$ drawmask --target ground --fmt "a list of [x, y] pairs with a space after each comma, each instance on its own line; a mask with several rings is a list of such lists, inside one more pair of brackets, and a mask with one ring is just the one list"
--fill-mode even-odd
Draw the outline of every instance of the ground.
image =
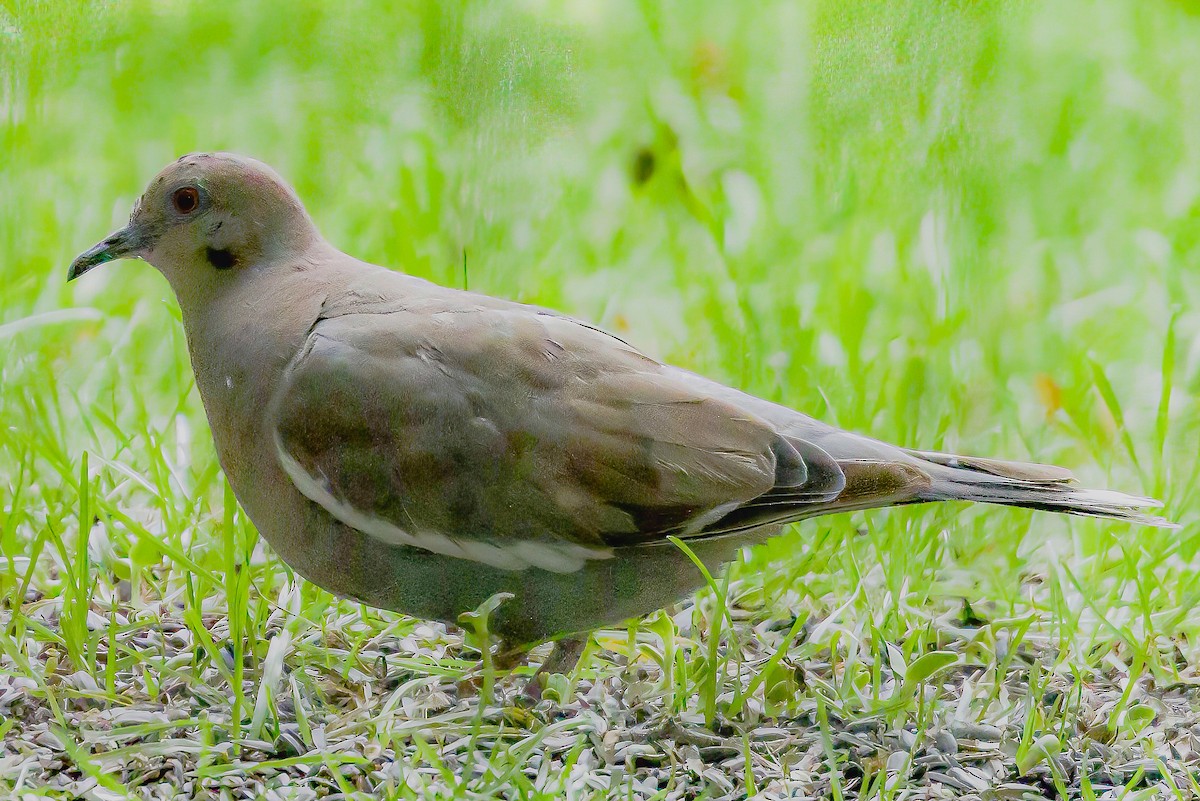
[[[287, 2], [195, 4], [0, 1], [0, 787], [17, 797], [426, 798], [1200, 798], [1199, 560], [1200, 330], [1200, 16], [1191, 2], [940, 3], [782, 2], [404, 4]], [[1175, 530], [953, 504], [812, 520], [744, 556], [706, 590], [665, 613], [596, 636], [574, 676], [554, 679], [543, 704], [529, 709], [515, 698], [523, 676], [491, 675], [463, 633], [336, 599], [295, 576], [258, 539], [225, 486], [192, 381], [176, 306], [163, 279], [144, 263], [114, 263], [67, 287], [69, 260], [122, 223], [147, 180], [179, 154], [219, 148], [271, 162], [295, 185], [327, 239], [356, 256], [445, 283], [561, 309], [615, 331], [655, 355], [831, 421], [899, 444], [1065, 464], [1088, 484], [1161, 497]]]

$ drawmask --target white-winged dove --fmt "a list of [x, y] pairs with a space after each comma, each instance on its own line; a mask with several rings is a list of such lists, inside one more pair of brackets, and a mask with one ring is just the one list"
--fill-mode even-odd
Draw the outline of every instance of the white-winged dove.
[[1078, 489], [1062, 468], [907, 450], [837, 429], [794, 411], [650, 358], [617, 337], [553, 311], [445, 287], [357, 260], [324, 241], [293, 190], [273, 170], [254, 160], [229, 154], [193, 154], [170, 164], [152, 181], [124, 227], [73, 261], [69, 280], [115, 258], [140, 257], [160, 270], [177, 294], [196, 380], [227, 479], [252, 522], [287, 563], [317, 585], [375, 606], [451, 623], [498, 592], [512, 594], [491, 616], [505, 662], [544, 640], [558, 641], [544, 669], [564, 670], [574, 663], [586, 632], [667, 606], [702, 585], [701, 574], [668, 536], [680, 537], [712, 570], [793, 521], [830, 513], [920, 502], [969, 500], [1161, 525], [1166, 521], [1137, 512], [1157, 502], [1114, 492]]

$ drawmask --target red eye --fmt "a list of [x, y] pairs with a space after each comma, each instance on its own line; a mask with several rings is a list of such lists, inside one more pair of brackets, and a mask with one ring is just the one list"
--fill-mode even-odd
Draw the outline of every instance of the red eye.
[[197, 189], [193, 187], [184, 187], [175, 191], [172, 197], [173, 204], [177, 212], [184, 214], [189, 214], [197, 208], [199, 201], [199, 194]]

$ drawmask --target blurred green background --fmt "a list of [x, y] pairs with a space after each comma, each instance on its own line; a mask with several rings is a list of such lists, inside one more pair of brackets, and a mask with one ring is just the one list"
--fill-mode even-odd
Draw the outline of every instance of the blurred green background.
[[[986, 3], [591, 4], [587, 3], [427, 4], [11, 3], [0, 28], [4, 59], [0, 240], [4, 323], [69, 306], [95, 307], [128, 337], [118, 364], [98, 364], [106, 346], [77, 325], [6, 343], [6, 387], [31, 368], [29, 348], [59, 338], [49, 368], [69, 387], [80, 370], [96, 385], [105, 371], [151, 398], [182, 362], [164, 304], [166, 285], [143, 265], [121, 264], [70, 290], [59, 280], [71, 256], [119, 225], [151, 175], [183, 152], [228, 148], [264, 159], [293, 181], [329, 240], [360, 257], [448, 283], [562, 307], [629, 334], [649, 350], [853, 426], [910, 443], [937, 445], [946, 436], [974, 447], [1082, 461], [1112, 459], [1113, 442], [1093, 439], [1097, 402], [1088, 352], [1108, 370], [1147, 454], [1167, 323], [1177, 308], [1187, 317], [1196, 288], [1199, 123], [1193, 34], [1200, 26], [1184, 4], [1053, 5]], [[1043, 426], [1047, 396], [1059, 418]], [[1195, 387], [1193, 370], [1183, 370], [1181, 386]]]
[[[355, 256], [456, 286], [559, 308], [623, 335], [650, 353], [853, 429], [906, 445], [1066, 464], [1089, 483], [1163, 497], [1182, 531], [1158, 531], [1003, 510], [913, 509], [815, 521], [755, 552], [738, 574], [767, 616], [803, 605], [825, 612], [867, 588], [847, 614], [869, 617], [885, 637], [899, 638], [959, 597], [1034, 617], [1080, 661], [1097, 663], [1096, 642], [1188, 643], [1200, 629], [1188, 613], [1200, 594], [1196, 494], [1200, 375], [1200, 10], [1188, 2], [676, 2], [338, 3], [0, 2], [0, 591], [62, 594], [76, 544], [79, 467], [85, 450], [104, 544], [91, 553], [92, 593], [133, 574], [148, 597], [165, 596], [188, 580], [178, 553], [215, 568], [222, 564], [222, 488], [168, 285], [146, 264], [119, 262], [66, 286], [69, 260], [121, 224], [148, 180], [167, 162], [191, 150], [232, 150], [268, 161], [295, 185], [327, 239]], [[282, 567], [260, 555], [244, 522], [237, 559], [263, 558], [259, 590], [267, 596]]]

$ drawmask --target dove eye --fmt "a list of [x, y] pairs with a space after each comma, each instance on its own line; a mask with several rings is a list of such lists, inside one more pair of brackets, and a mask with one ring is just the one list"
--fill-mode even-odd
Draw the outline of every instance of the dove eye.
[[182, 214], [189, 214], [195, 210], [199, 204], [199, 194], [197, 189], [193, 187], [184, 187], [175, 191], [172, 197], [172, 202], [176, 211]]

